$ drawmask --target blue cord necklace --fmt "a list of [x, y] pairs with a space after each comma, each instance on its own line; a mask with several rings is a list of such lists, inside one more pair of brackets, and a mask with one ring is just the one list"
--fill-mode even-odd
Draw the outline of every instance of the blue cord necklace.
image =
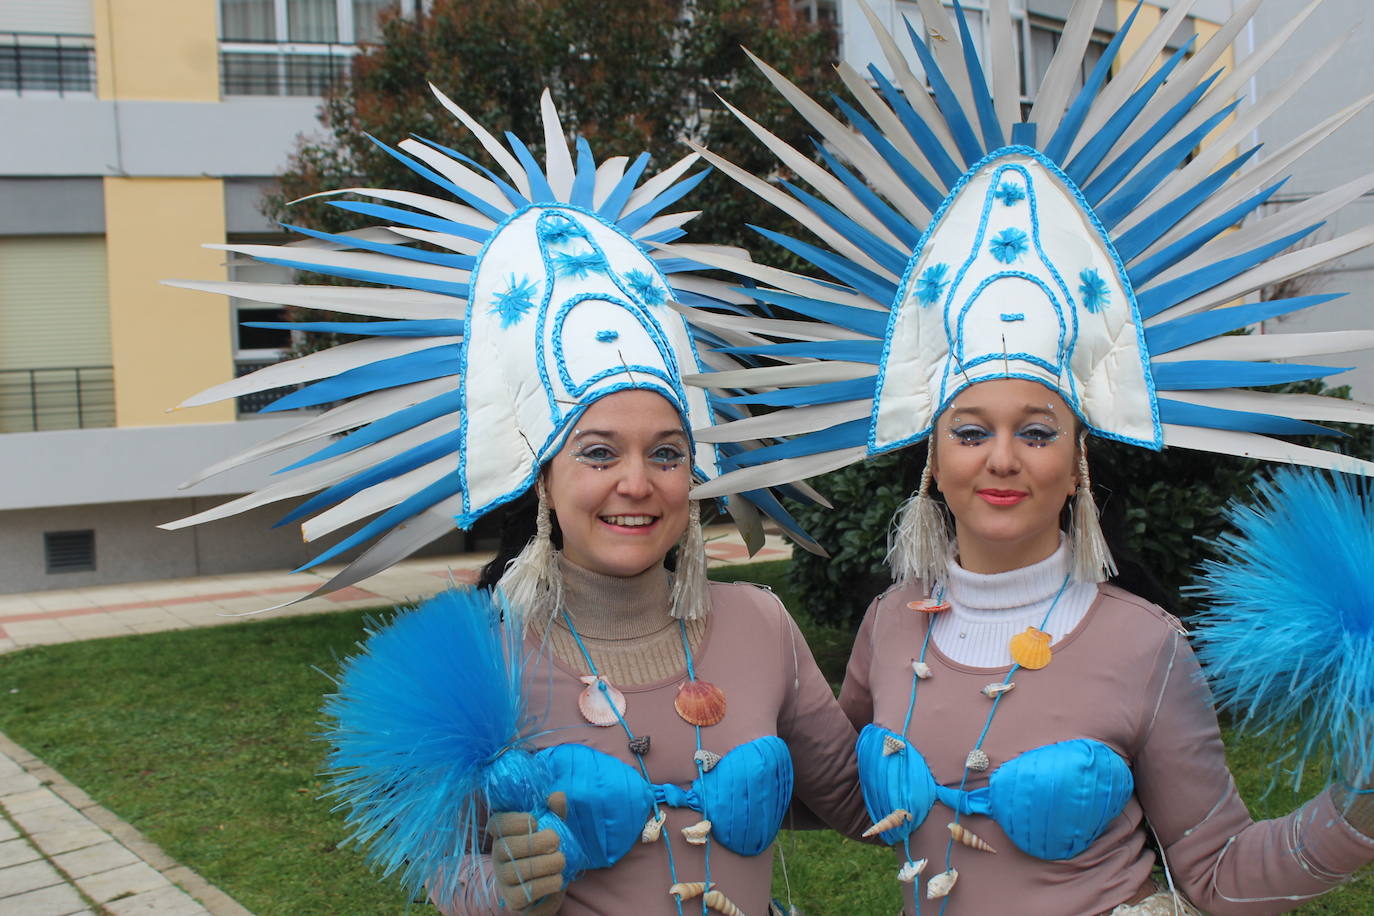
[[[1013, 663], [1001, 682], [987, 685], [981, 691], [993, 700], [978, 738], [966, 758], [958, 788], [961, 792], [965, 790], [970, 773], [985, 770], [990, 763], [982, 746], [1001, 700], [1014, 686], [1012, 679], [1018, 670], [1029, 665], [1016, 660], [1020, 653], [1015, 642], [1026, 633], [1013, 638]], [[932, 612], [926, 621], [926, 630], [918, 658], [913, 661], [913, 673], [908, 705], [900, 734], [909, 741], [909, 731], [920, 681], [930, 675], [926, 659], [933, 631], [934, 617]], [[928, 888], [939, 880], [937, 887], [941, 889], [939, 914], [943, 915], [949, 900], [948, 895], [958, 876], [952, 865], [952, 855], [957, 833], [963, 830], [960, 824], [960, 812], [955, 810], [945, 854], [945, 870], [929, 879]], [[913, 870], [912, 880], [918, 892], [914, 894], [916, 911], [919, 916], [921, 903], [919, 888], [919, 868], [924, 868], [924, 862], [913, 862], [909, 835], [902, 840], [907, 862], [902, 871]], [[1066, 574], [1035, 632], [1044, 636], [1048, 621], [1070, 583], [1070, 575]], [[945, 586], [941, 585], [933, 602], [914, 602], [912, 606], [922, 605], [921, 610], [944, 610]], [[1045, 636], [1046, 651], [1043, 661], [1032, 662], [1030, 666], [1038, 668], [1048, 664], [1048, 640]]]
[[[600, 690], [607, 704], [627, 737], [629, 748], [645, 781], [652, 783], [644, 761], [647, 745], [638, 739], [626, 721], [620, 709], [610, 696], [611, 687], [600, 673], [565, 607], [562, 612], [564, 622], [574, 639], [593, 678], [595, 687]], [[708, 683], [697, 679], [684, 621], [679, 620], [678, 625], [689, 682], [694, 685]], [[694, 762], [700, 777], [706, 770], [701, 738], [701, 724], [691, 723], [694, 729], [696, 749]], [[665, 847], [672, 884], [675, 888], [680, 884], [672, 848], [667, 832], [661, 834]], [[707, 890], [711, 887], [710, 869], [711, 839], [708, 832], [704, 840], [704, 883]], [[661, 825], [667, 816], [656, 799], [653, 818]], [[678, 916], [684, 916], [682, 895], [672, 894]], [[701, 895], [701, 915], [707, 916], [707, 893]]]

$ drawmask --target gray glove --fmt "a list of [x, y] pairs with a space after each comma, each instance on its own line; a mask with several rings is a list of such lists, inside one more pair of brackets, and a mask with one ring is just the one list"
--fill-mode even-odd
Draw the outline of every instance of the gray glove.
[[[558, 912], [564, 897], [562, 872], [565, 865], [565, 857], [559, 846], [559, 837], [553, 829], [540, 829], [534, 816], [527, 812], [504, 812], [491, 815], [487, 827], [492, 847], [491, 855], [497, 889], [508, 908], [525, 916], [549, 916]], [[549, 796], [548, 807], [560, 817], [566, 816], [566, 799], [563, 793], [557, 792]]]

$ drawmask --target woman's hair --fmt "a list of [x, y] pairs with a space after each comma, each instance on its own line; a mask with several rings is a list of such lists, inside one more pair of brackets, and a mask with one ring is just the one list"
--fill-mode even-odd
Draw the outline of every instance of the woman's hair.
[[[492, 513], [489, 517], [493, 519], [500, 531], [499, 545], [495, 557], [482, 568], [477, 584], [479, 588], [491, 588], [500, 581], [509, 562], [515, 558], [535, 535], [537, 507], [536, 487], [532, 486], [521, 496]], [[551, 540], [556, 548], [561, 548], [562, 538], [556, 517], [552, 517]]]

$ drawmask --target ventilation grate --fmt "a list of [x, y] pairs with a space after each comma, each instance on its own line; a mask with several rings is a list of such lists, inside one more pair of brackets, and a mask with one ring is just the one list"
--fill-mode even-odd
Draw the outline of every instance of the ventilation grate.
[[92, 571], [96, 569], [95, 546], [95, 535], [93, 530], [80, 530], [76, 531], [44, 532], [44, 542], [47, 573], [59, 573], [83, 571]]

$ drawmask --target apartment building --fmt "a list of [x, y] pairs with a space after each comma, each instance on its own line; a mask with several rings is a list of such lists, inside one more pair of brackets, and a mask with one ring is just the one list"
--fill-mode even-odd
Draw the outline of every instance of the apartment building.
[[[279, 358], [287, 341], [282, 336], [239, 327], [238, 321], [273, 317], [273, 308], [162, 286], [160, 280], [285, 279], [268, 266], [235, 262], [198, 244], [279, 238], [258, 207], [301, 132], [314, 131], [319, 95], [331, 80], [343, 77], [359, 44], [377, 39], [377, 15], [390, 6], [410, 15], [422, 0], [6, 0], [0, 4], [0, 315], [0, 593], [298, 565], [309, 555], [294, 529], [269, 530], [274, 507], [195, 529], [165, 533], [155, 525], [207, 508], [259, 485], [275, 464], [255, 466], [179, 491], [191, 472], [276, 434], [298, 418], [253, 415], [262, 399], [169, 412], [168, 408], [195, 392]], [[1012, 0], [1028, 102], [1047, 66], [1072, 0]], [[842, 55], [861, 69], [881, 56], [855, 0], [794, 0], [797, 8], [840, 29]], [[1284, 190], [1293, 199], [1331, 185], [1330, 169], [1356, 169], [1348, 131], [1321, 161]], [[1208, 38], [1231, 11], [1231, 0], [1198, 0], [1171, 46], [1194, 34]], [[1358, 93], [1328, 71], [1323, 84], [1306, 90], [1320, 111], [1353, 101]], [[1285, 2], [1273, 2], [1238, 43], [1241, 55], [1284, 21]], [[1114, 0], [1103, 5], [1094, 46], [1102, 48], [1134, 3]], [[902, 14], [920, 22], [915, 2], [874, 0], [869, 5], [897, 32]], [[1359, 69], [1367, 92], [1370, 75], [1357, 34], [1338, 63]], [[1321, 16], [1350, 19], [1358, 0], [1330, 0]], [[975, 37], [982, 41], [985, 2], [965, 2]], [[1144, 33], [1162, 13], [1158, 4], [1146, 3], [1139, 16]], [[1359, 377], [1366, 396], [1374, 398], [1374, 367]], [[1374, 117], [1357, 122], [1367, 148]], [[1293, 130], [1307, 123], [1306, 111], [1294, 111]]]

